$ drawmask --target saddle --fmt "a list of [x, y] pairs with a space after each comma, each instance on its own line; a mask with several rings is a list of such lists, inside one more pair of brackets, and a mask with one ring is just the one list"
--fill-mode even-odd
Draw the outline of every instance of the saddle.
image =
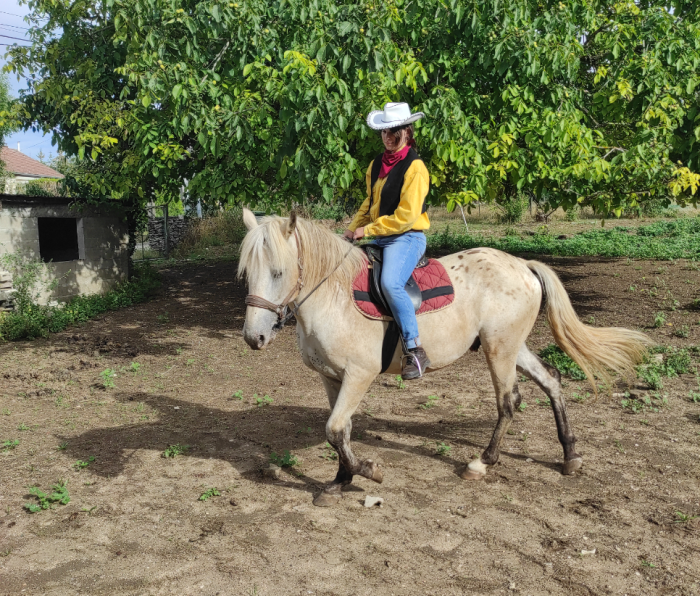
[[[371, 302], [381, 305], [386, 312], [391, 312], [381, 286], [381, 277], [383, 265], [383, 249], [372, 245], [365, 245], [363, 248], [367, 256], [369, 263], [369, 292]], [[413, 304], [416, 313], [420, 310], [423, 300], [421, 289], [412, 274], [405, 286], [406, 291]], [[415, 269], [423, 268], [429, 264], [429, 260], [424, 253], [419, 260]]]

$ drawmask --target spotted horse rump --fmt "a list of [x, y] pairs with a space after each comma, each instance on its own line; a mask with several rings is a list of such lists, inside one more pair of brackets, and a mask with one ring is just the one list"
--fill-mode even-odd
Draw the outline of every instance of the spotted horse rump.
[[[429, 259], [427, 265], [414, 270], [413, 277], [421, 292], [422, 303], [415, 315], [419, 316], [434, 311], [444, 309], [451, 305], [454, 300], [454, 290], [448, 274], [443, 265], [435, 259]], [[392, 316], [380, 303], [373, 301], [370, 291], [371, 273], [367, 262], [354, 279], [352, 286], [354, 303], [357, 309], [366, 317], [381, 320], [393, 320]]]

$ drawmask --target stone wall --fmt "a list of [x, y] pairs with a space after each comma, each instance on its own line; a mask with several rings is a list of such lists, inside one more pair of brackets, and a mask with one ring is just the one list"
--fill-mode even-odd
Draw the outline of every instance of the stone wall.
[[[168, 217], [168, 223], [169, 249], [172, 250], [185, 238], [189, 225], [189, 220], [180, 215], [175, 217]], [[148, 244], [151, 250], [157, 251], [163, 253], [165, 244], [164, 243], [163, 217], [149, 217], [148, 224]]]

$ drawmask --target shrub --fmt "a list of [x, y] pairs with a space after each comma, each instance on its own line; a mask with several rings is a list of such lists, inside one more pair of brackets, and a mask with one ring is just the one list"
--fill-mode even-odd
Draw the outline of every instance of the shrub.
[[[36, 304], [38, 293], [33, 290], [39, 278], [36, 273], [26, 274], [30, 279], [18, 288], [18, 277], [14, 277], [13, 284], [17, 290], [15, 294], [15, 311], [5, 313], [0, 320], [0, 338], [11, 341], [47, 336], [51, 332], [59, 332], [71, 325], [84, 322], [98, 315], [111, 310], [115, 310], [146, 301], [160, 284], [159, 274], [148, 266], [139, 266], [131, 280], [121, 283], [112, 290], [100, 295], [76, 296], [62, 305], [54, 306], [47, 306]], [[33, 271], [33, 266], [28, 269]]]
[[242, 210], [236, 207], [201, 219], [192, 219], [187, 232], [184, 238], [177, 247], [176, 254], [182, 257], [193, 251], [205, 249], [211, 247], [217, 247], [227, 245], [236, 245], [241, 243], [247, 231], [242, 219]]
[[508, 201], [498, 205], [501, 210], [499, 218], [503, 223], [511, 224], [520, 222], [528, 206], [527, 200], [522, 197], [515, 197]]

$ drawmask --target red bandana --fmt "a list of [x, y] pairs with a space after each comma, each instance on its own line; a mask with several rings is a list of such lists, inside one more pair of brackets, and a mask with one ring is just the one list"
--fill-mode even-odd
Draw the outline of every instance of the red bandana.
[[393, 167], [406, 157], [411, 147], [415, 145], [415, 141], [412, 139], [404, 148], [399, 151], [392, 153], [385, 151], [382, 157], [382, 163], [378, 178], [382, 179], [388, 176]]

